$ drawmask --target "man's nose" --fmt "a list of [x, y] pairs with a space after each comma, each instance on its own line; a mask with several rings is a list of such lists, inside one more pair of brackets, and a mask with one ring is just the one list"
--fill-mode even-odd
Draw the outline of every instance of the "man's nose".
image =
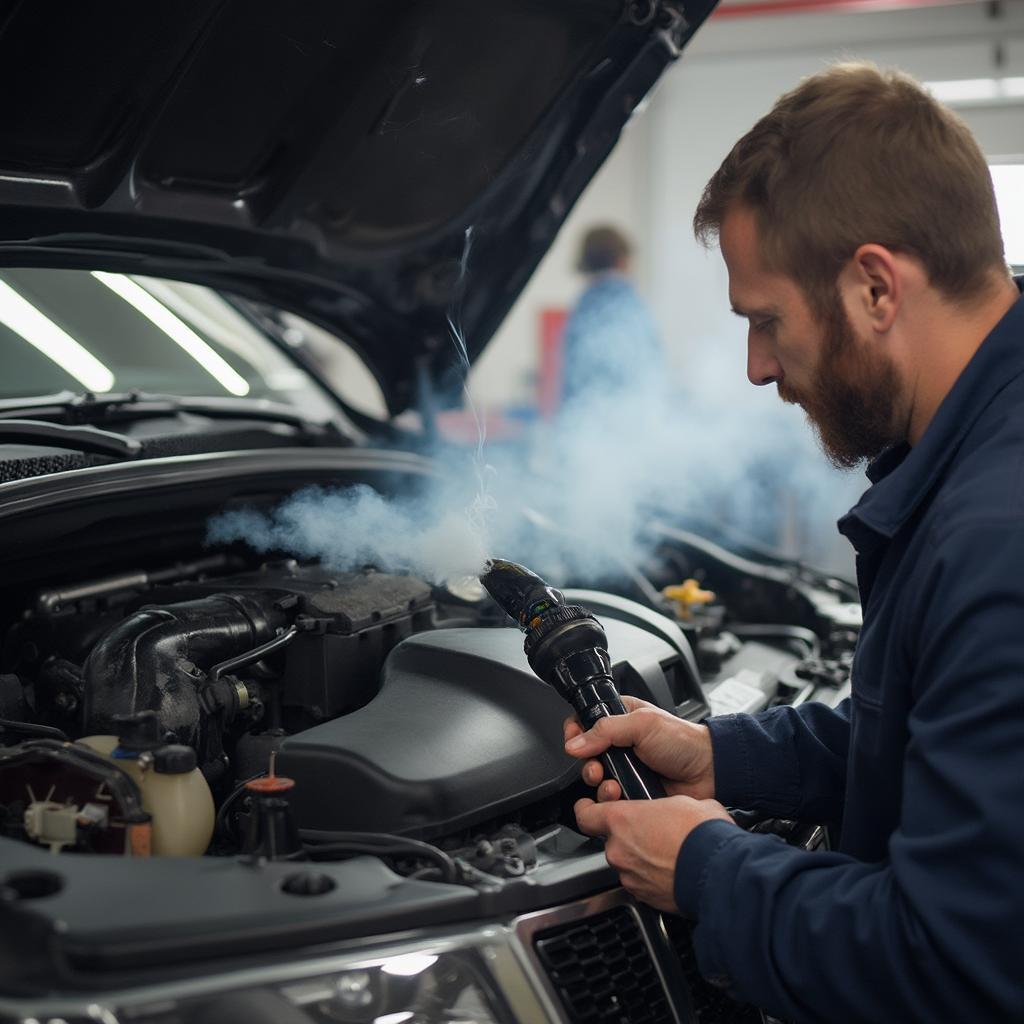
[[756, 337], [752, 329], [748, 334], [748, 346], [747, 375], [751, 383], [757, 386], [763, 386], [776, 382], [781, 376], [781, 366], [771, 350], [771, 346], [764, 341]]

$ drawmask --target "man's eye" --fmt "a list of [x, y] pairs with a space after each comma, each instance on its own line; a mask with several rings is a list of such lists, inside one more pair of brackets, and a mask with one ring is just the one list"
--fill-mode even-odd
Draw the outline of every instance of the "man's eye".
[[768, 318], [754, 324], [754, 329], [759, 332], [773, 334], [775, 329], [776, 322], [776, 318]]

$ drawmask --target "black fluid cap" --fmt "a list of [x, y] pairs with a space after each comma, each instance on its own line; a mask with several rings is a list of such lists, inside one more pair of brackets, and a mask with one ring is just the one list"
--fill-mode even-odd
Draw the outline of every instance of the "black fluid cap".
[[192, 771], [197, 765], [197, 759], [195, 751], [190, 747], [179, 744], [168, 744], [157, 749], [153, 752], [154, 760], [154, 770], [161, 774], [186, 774]]
[[163, 742], [156, 713], [150, 709], [132, 714], [114, 716], [118, 737], [118, 748], [125, 753], [141, 753], [156, 750]]

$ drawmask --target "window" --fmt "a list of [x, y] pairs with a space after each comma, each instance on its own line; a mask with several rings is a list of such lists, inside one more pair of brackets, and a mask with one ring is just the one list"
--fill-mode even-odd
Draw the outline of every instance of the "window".
[[1001, 223], [1006, 259], [1019, 272], [1024, 272], [1024, 164], [1007, 164], [994, 164], [990, 167]]

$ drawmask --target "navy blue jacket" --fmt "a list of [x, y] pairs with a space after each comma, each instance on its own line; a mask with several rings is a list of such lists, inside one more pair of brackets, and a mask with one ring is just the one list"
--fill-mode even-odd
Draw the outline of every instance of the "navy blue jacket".
[[809, 854], [719, 820], [703, 823], [683, 843], [676, 866], [676, 899], [682, 913], [697, 918], [695, 949], [702, 972], [743, 999], [798, 1022], [1024, 1022], [1024, 297], [988, 336], [945, 399], [917, 446], [891, 449], [870, 467], [871, 488], [839, 525], [854, 546], [865, 621], [853, 664], [852, 698], [835, 710], [809, 705], [711, 720], [717, 798], [724, 803], [800, 820], [837, 822], [839, 839], [835, 852]]

